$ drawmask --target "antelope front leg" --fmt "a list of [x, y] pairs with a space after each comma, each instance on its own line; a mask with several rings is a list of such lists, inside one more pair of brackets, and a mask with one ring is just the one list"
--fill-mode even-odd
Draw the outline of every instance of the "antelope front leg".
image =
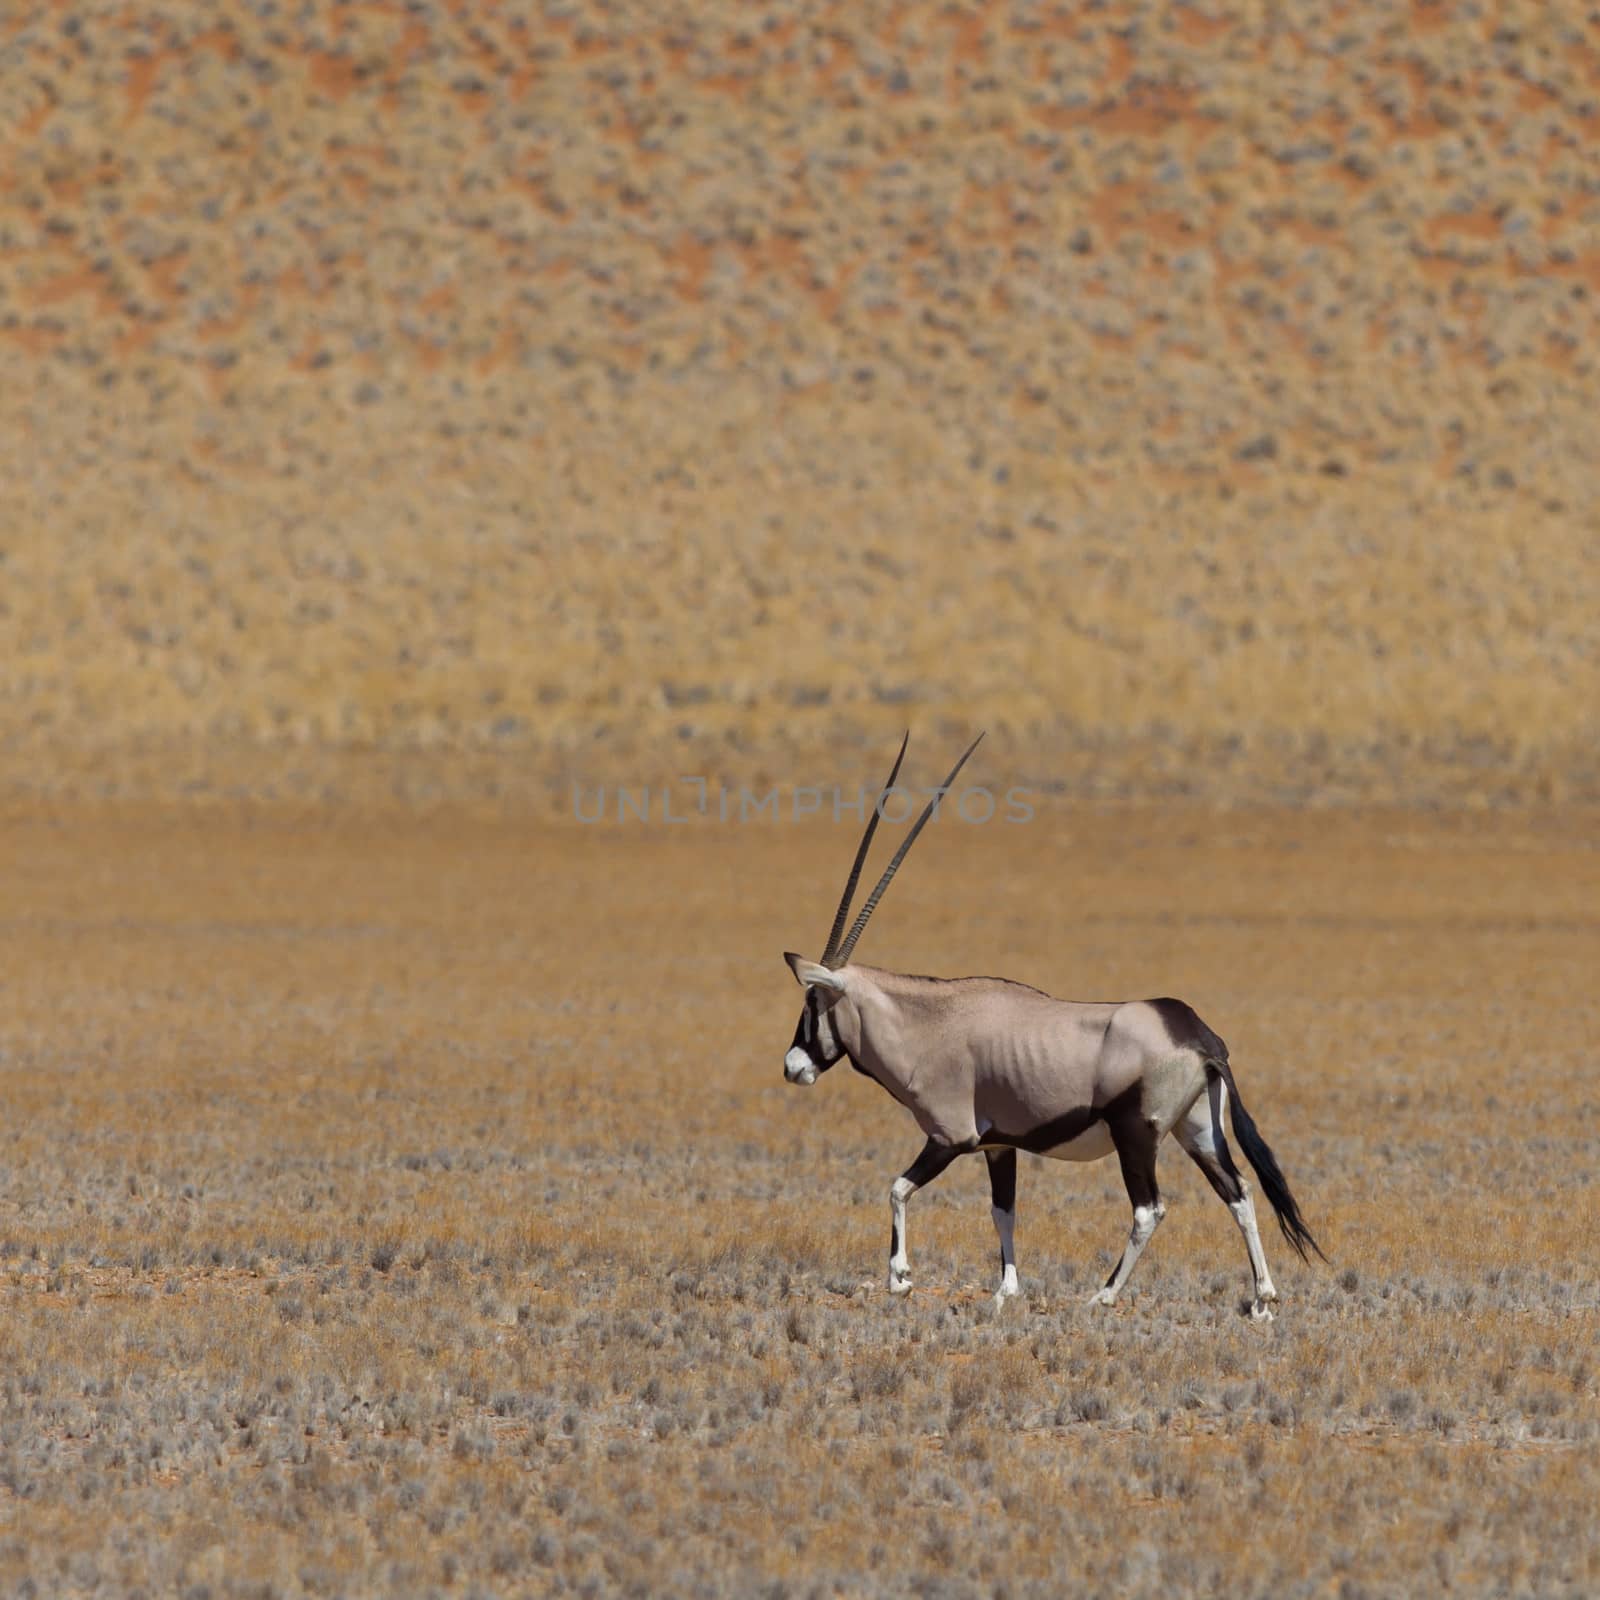
[[908, 1293], [912, 1287], [906, 1241], [906, 1202], [913, 1193], [937, 1177], [963, 1152], [957, 1147], [940, 1143], [930, 1137], [916, 1159], [894, 1183], [890, 1191], [891, 1219], [891, 1248], [888, 1276], [888, 1289], [891, 1294], [900, 1295]]
[[1017, 1159], [1015, 1149], [985, 1151], [991, 1182], [991, 1210], [1000, 1245], [1001, 1279], [995, 1298], [996, 1308], [1019, 1292], [1014, 1252], [1014, 1236]]

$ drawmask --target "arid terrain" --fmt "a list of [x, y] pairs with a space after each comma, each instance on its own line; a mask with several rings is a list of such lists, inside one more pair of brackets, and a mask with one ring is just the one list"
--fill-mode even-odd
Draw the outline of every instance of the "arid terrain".
[[[1294, 0], [1265, 5], [803, 3], [138, 5], [9, 6], [0, 22], [0, 425], [8, 453], [0, 532], [0, 782], [13, 791], [162, 797], [248, 785], [303, 794], [394, 786], [382, 764], [445, 751], [421, 786], [465, 799], [595, 775], [635, 779], [877, 749], [887, 719], [987, 726], [1032, 754], [1029, 775], [1092, 797], [1189, 794], [1217, 800], [1600, 800], [1595, 337], [1600, 274], [1600, 34], [1571, 6]], [[322, 757], [352, 746], [381, 756], [359, 780]]]
[[911, 1298], [886, 1294], [887, 1186], [921, 1142], [903, 1111], [845, 1069], [802, 1091], [780, 1080], [801, 997], [779, 952], [819, 947], [855, 835], [848, 824], [557, 825], [255, 808], [15, 810], [0, 828], [0, 1393], [0, 1593], [47, 1595], [1197, 1595], [1592, 1594], [1600, 1585], [1600, 1370], [1600, 1096], [1594, 1087], [1600, 819], [1577, 813], [1427, 820], [1414, 815], [1043, 809], [1026, 825], [932, 825], [866, 933], [861, 958], [924, 972], [1000, 971], [1076, 997], [1181, 994], [1228, 1039], [1239, 1083], [1332, 1261], [1304, 1268], [1266, 1231], [1283, 1307], [1271, 1327], [1247, 1321], [1245, 1253], [1229, 1216], [1173, 1146], [1160, 1168], [1170, 1213], [1116, 1310], [1085, 1307], [1127, 1231], [1116, 1169], [1022, 1162], [1018, 1302], [994, 1312], [995, 1248], [981, 1163], [964, 1161], [910, 1204]]
[[[285, 1600], [304, 1595], [1395, 1596], [1600, 1594], [1599, 1215], [1600, 470], [1594, 443], [1600, 218], [1600, 31], [1577, 10], [1528, 0], [1254, 4], [317, 0], [45, 0], [0, 11], [0, 1596]], [[1234, 1223], [1174, 1147], [1160, 1169], [1171, 1212], [1117, 1309], [1089, 1311], [1129, 1222], [1116, 1167], [1021, 1162], [1020, 1300], [997, 1312], [987, 1181], [971, 1159], [910, 1203], [911, 1297], [887, 1296], [888, 1186], [921, 1142], [903, 1112], [847, 1070], [803, 1092], [780, 1078], [801, 1001], [780, 952], [819, 953], [855, 829], [792, 815], [802, 788], [876, 781], [903, 726], [919, 784], [986, 728], [973, 781], [1030, 795], [1029, 820], [932, 826], [863, 942], [862, 959], [912, 971], [1003, 973], [1074, 998], [1181, 995], [1229, 1042], [1240, 1086], [1332, 1261], [1304, 1267], [1267, 1226], [1280, 1319], [1253, 1326]], [[741, 785], [782, 803], [746, 817]]]

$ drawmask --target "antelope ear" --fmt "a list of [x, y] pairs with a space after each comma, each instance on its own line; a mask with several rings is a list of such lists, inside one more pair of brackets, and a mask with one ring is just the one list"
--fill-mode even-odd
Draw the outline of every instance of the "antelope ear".
[[804, 987], [816, 986], [843, 992], [844, 984], [837, 972], [806, 959], [793, 952], [785, 952], [785, 959], [798, 982]]

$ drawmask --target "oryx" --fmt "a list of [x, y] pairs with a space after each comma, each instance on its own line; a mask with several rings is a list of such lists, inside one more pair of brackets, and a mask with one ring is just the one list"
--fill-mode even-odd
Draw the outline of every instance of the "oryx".
[[963, 1154], [983, 1150], [988, 1161], [1002, 1272], [997, 1304], [1018, 1291], [1013, 1244], [1017, 1149], [1071, 1161], [1095, 1160], [1116, 1151], [1133, 1211], [1131, 1232], [1116, 1267], [1090, 1303], [1111, 1306], [1166, 1212], [1156, 1182], [1156, 1154], [1162, 1138], [1171, 1132], [1230, 1209], [1245, 1239], [1254, 1280], [1253, 1319], [1270, 1321], [1276, 1293], [1266, 1263], [1248, 1184], [1234, 1164], [1224, 1132], [1224, 1107], [1230, 1105], [1233, 1129], [1291, 1245], [1305, 1261], [1308, 1247], [1321, 1255], [1272, 1152], [1240, 1100], [1224, 1042], [1181, 1000], [1085, 1003], [1059, 1000], [1021, 983], [986, 976], [951, 980], [898, 974], [850, 962], [852, 950], [902, 860], [979, 741], [974, 740], [899, 846], [846, 934], [843, 926], [886, 796], [893, 790], [908, 741], [908, 733], [860, 842], [821, 962], [786, 953], [785, 959], [807, 996], [784, 1066], [786, 1081], [808, 1085], [843, 1057], [908, 1109], [927, 1138], [921, 1153], [891, 1187], [890, 1293], [903, 1294], [911, 1288], [906, 1242], [906, 1200]]

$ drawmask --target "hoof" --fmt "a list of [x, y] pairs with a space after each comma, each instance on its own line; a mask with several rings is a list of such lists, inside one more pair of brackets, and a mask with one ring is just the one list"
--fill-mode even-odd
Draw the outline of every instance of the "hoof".
[[913, 1285], [910, 1277], [890, 1273], [888, 1280], [888, 1291], [891, 1295], [903, 1296], [911, 1292]]
[[1018, 1296], [1019, 1291], [1014, 1288], [1008, 1289], [1003, 1287], [996, 1292], [993, 1300], [994, 1308], [998, 1311], [1002, 1309], [1008, 1301]]
[[1106, 1288], [1102, 1288], [1089, 1297], [1087, 1305], [1091, 1307], [1112, 1307], [1118, 1302], [1116, 1292]]
[[1253, 1304], [1249, 1313], [1252, 1321], [1259, 1323], [1275, 1321], [1275, 1314], [1270, 1305], [1263, 1299], [1258, 1299]]

